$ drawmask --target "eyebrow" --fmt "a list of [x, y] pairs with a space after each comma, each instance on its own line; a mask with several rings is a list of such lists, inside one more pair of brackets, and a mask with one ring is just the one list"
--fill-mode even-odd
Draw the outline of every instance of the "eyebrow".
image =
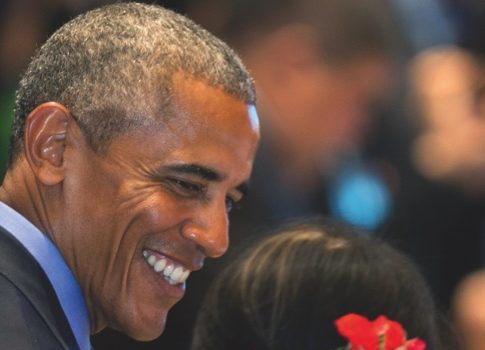
[[[196, 164], [177, 164], [175, 165], [169, 165], [164, 167], [166, 170], [177, 173], [181, 174], [192, 175], [196, 176], [208, 181], [221, 182], [225, 177], [217, 171], [208, 167]], [[249, 185], [247, 182], [243, 182], [235, 188], [244, 196], [247, 195], [249, 189]]]
[[175, 165], [169, 165], [164, 168], [169, 171], [181, 174], [194, 175], [204, 179], [205, 180], [218, 182], [223, 180], [223, 176], [219, 173], [213, 169], [195, 164], [180, 164]]

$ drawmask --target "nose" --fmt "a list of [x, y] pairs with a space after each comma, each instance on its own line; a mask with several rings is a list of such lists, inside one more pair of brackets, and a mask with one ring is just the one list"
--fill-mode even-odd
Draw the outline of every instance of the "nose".
[[229, 243], [228, 232], [228, 219], [224, 201], [222, 206], [215, 203], [208, 204], [202, 208], [198, 209], [191, 218], [185, 221], [182, 227], [182, 235], [195, 243], [203, 250], [204, 254], [208, 257], [216, 258], [221, 256], [227, 251]]

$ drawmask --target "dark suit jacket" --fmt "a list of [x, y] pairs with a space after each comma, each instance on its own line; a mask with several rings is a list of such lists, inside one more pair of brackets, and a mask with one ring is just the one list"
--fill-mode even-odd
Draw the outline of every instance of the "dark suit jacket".
[[61, 307], [55, 292], [46, 275], [39, 265], [25, 248], [8, 232], [0, 226], [0, 348], [11, 350], [38, 350], [79, 349], [66, 317]]

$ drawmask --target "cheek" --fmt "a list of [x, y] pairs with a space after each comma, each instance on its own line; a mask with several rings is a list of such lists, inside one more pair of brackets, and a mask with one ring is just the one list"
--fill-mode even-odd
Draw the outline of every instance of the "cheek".
[[156, 283], [152, 280], [154, 275], [142, 256], [142, 250], [145, 245], [152, 240], [160, 241], [169, 252], [175, 250], [181, 245], [178, 232], [181, 219], [180, 213], [182, 206], [168, 200], [155, 196], [143, 206], [127, 231], [120, 246], [116, 263], [109, 277], [109, 284], [105, 284], [103, 294], [107, 301], [111, 300], [111, 306], [107, 312], [110, 316], [111, 326], [138, 340], [151, 340], [161, 335], [165, 326], [166, 318], [169, 311], [178, 300], [164, 294], [164, 291], [156, 287]]
[[151, 287], [149, 282], [146, 278], [149, 273], [141, 260], [134, 259], [130, 267], [128, 278], [124, 283], [116, 284], [111, 281], [106, 282], [108, 285], [103, 292], [100, 305], [105, 305], [104, 313], [106, 316], [108, 326], [126, 334], [134, 339], [143, 341], [152, 340], [160, 336], [164, 329], [168, 312], [177, 301], [165, 297]]
[[[110, 233], [114, 231], [117, 221], [121, 215], [116, 215], [119, 205], [119, 184], [115, 178], [110, 176], [103, 171], [102, 167], [97, 167], [98, 171], [94, 171], [92, 167], [87, 166], [78, 168], [71, 176], [66, 178], [63, 189], [66, 198], [64, 202], [63, 215], [66, 227], [62, 232], [72, 232], [73, 240], [79, 241], [82, 246], [78, 247], [75, 243], [73, 249], [79, 249], [81, 254], [87, 253], [91, 252], [97, 248], [103, 246], [103, 242], [108, 241], [112, 239]], [[97, 176], [93, 175], [97, 172]]]
[[[152, 188], [141, 192], [122, 201], [116, 211], [115, 216], [111, 221], [111, 227], [105, 233], [108, 237], [100, 240], [104, 242], [104, 248], [109, 245], [109, 249], [100, 248], [99, 254], [109, 254], [108, 258], [113, 268], [120, 267], [128, 269], [128, 265], [132, 258], [140, 254], [145, 242], [153, 237], [158, 237], [158, 239], [166, 240], [166, 244], [171, 244], [173, 240], [177, 239], [180, 224], [194, 211], [193, 205], [188, 201], [179, 200], [157, 188]], [[127, 278], [125, 270], [123, 278]]]
[[145, 194], [138, 196], [138, 199], [133, 198], [132, 202], [128, 209], [128, 212], [137, 213], [137, 217], [138, 221], [143, 222], [145, 227], [145, 231], [150, 232], [158, 232], [177, 224], [185, 213], [193, 209], [189, 201], [177, 200], [174, 195], [172, 195], [158, 188], [146, 192]]

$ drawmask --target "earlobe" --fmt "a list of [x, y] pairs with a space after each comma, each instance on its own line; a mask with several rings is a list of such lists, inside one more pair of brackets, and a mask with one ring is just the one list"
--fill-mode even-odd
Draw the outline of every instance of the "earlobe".
[[26, 121], [24, 143], [26, 157], [34, 173], [39, 181], [43, 184], [47, 186], [55, 185], [63, 181], [64, 177], [63, 159], [66, 143], [68, 128], [68, 124], [71, 118], [69, 111], [63, 106], [54, 102], [48, 102], [39, 106], [29, 114]]

